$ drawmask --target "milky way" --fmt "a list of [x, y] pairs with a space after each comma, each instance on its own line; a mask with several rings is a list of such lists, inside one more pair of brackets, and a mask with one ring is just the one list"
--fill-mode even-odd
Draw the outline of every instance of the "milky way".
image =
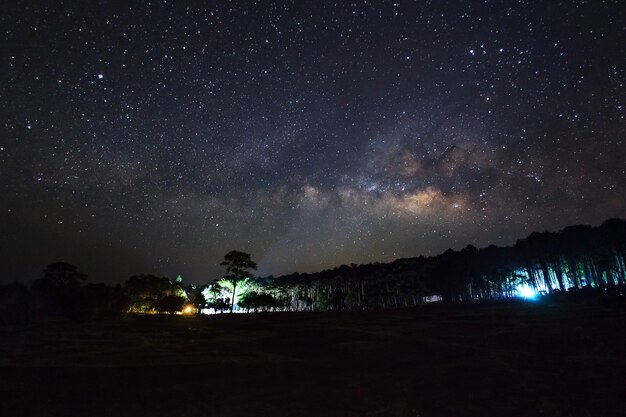
[[232, 249], [250, 252], [262, 275], [319, 270], [334, 266], [440, 253], [450, 247], [507, 245], [535, 230], [556, 229], [575, 223], [598, 224], [608, 217], [626, 217], [624, 89], [625, 12], [622, 2], [433, 1], [429, 2], [224, 2], [205, 8], [170, 2], [24, 2], [6, 3], [0, 21], [2, 36], [0, 170], [2, 246], [1, 281], [37, 279], [45, 265], [61, 259], [77, 265], [94, 281], [121, 282], [133, 274], [182, 275], [186, 282], [204, 283], [220, 276], [222, 255]]

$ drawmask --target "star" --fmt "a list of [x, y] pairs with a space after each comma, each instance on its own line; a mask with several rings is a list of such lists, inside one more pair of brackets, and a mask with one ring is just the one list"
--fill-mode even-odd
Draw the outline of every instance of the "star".
[[[423, 7], [413, 1], [385, 7], [375, 3], [319, 2], [291, 7], [272, 0], [264, 7], [218, 0], [210, 10], [176, 3], [125, 4], [114, 10], [98, 3], [90, 10], [71, 4], [27, 5], [9, 1], [1, 16], [13, 28], [4, 35], [5, 56], [10, 57], [2, 83], [1, 193], [12, 217], [2, 232], [6, 244], [0, 262], [5, 277], [36, 278], [50, 257], [72, 261], [95, 281], [119, 282], [159, 265], [159, 276], [182, 276], [197, 285], [224, 272], [218, 263], [229, 249], [244, 250], [258, 260], [259, 274], [272, 275], [314, 271], [343, 264], [377, 262], [437, 253], [464, 245], [509, 245], [534, 230], [557, 230], [569, 224], [597, 224], [626, 212], [623, 164], [623, 58], [616, 46], [624, 43], [614, 21], [621, 12], [618, 2], [604, 4], [591, 14], [572, 7], [560, 11], [559, 19], [548, 19], [537, 6], [518, 1], [501, 10], [476, 1], [460, 11], [445, 2]], [[63, 219], [61, 235], [58, 224], [44, 219]]]

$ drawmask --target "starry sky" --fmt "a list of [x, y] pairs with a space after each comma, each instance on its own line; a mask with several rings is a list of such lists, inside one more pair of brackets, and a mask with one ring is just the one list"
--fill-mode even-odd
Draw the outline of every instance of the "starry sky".
[[0, 20], [0, 195], [0, 282], [38, 278], [46, 264], [61, 260], [75, 264], [95, 282], [121, 283], [135, 273], [174, 277], [180, 273], [186, 283], [205, 283], [219, 277], [224, 254], [232, 249], [250, 252], [260, 275], [315, 271], [342, 264], [375, 262], [443, 252], [448, 248], [510, 244], [534, 231], [557, 230], [569, 224], [598, 224], [610, 217], [626, 217], [625, 68], [626, 8], [621, 1], [298, 1], [278, 2], [126, 2], [14, 1], [5, 3]]

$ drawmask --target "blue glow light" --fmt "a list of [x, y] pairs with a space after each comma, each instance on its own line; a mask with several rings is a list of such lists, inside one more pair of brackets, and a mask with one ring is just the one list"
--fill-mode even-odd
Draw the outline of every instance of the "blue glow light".
[[518, 295], [520, 297], [528, 299], [534, 299], [537, 295], [533, 288], [531, 288], [528, 284], [524, 284], [522, 285], [518, 285], [516, 289], [517, 289]]

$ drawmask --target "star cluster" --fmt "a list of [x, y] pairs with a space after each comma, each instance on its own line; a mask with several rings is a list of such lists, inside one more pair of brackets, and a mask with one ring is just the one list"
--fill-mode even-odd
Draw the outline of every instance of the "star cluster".
[[626, 214], [624, 87], [625, 15], [621, 2], [447, 1], [406, 2], [358, 1], [217, 2], [203, 8], [176, 2], [16, 2], [7, 5], [0, 19], [2, 51], [0, 170], [3, 281], [37, 278], [43, 265], [60, 259], [76, 264], [95, 280], [119, 282], [134, 274], [182, 275], [187, 282], [203, 283], [219, 276], [221, 257], [232, 248], [249, 252], [258, 263], [260, 275], [310, 271], [347, 263], [361, 263], [437, 253], [466, 245], [509, 244], [535, 230], [556, 229], [572, 223], [594, 223]]

